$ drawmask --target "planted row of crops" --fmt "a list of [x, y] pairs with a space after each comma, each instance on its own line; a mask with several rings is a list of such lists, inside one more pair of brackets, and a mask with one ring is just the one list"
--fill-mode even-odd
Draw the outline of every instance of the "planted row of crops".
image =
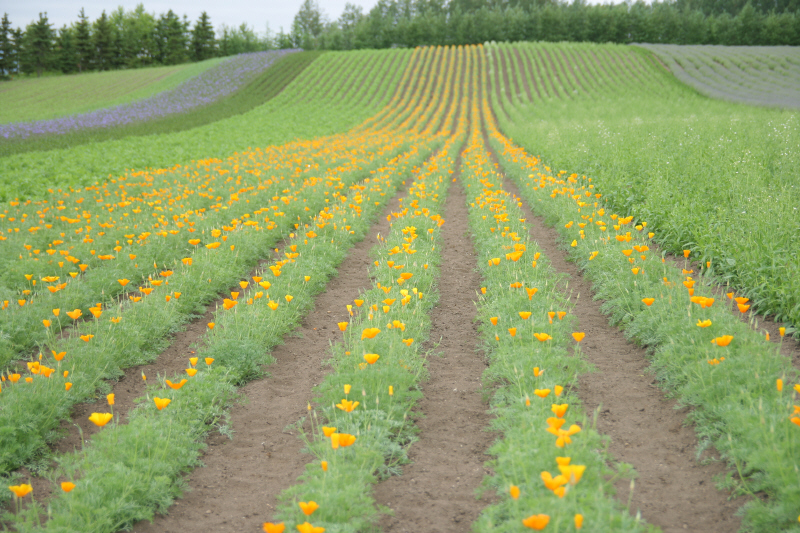
[[[554, 174], [499, 131], [491, 119], [486, 123], [493, 145], [510, 177], [516, 182], [532, 209], [558, 228], [563, 242], [590, 278], [613, 323], [622, 326], [630, 336], [653, 349], [651, 364], [663, 387], [675, 394], [682, 404], [694, 407], [689, 419], [695, 423], [703, 446], [714, 445], [741, 478], [737, 483], [729, 477], [728, 484], [753, 497], [757, 492], [769, 494], [770, 500], [752, 499], [747, 505], [747, 520], [758, 530], [781, 530], [796, 522], [800, 490], [797, 476], [784, 467], [792, 463], [800, 442], [798, 410], [793, 407], [793, 395], [799, 391], [797, 370], [752, 322], [742, 322], [725, 302], [716, 302], [711, 288], [713, 277], [668, 263], [650, 249], [655, 232], [643, 221], [613, 213], [596, 200], [604, 197], [587, 177], [561, 171]], [[731, 292], [726, 296], [737, 301], [739, 313], [748, 311], [749, 299]], [[685, 249], [684, 256], [689, 257], [693, 250]], [[484, 112], [489, 116], [491, 111], [486, 103]]]
[[[134, 135], [114, 140], [95, 139], [90, 144], [47, 150], [45, 156], [36, 152], [11, 155], [0, 158], [0, 175], [13, 177], [13, 182], [4, 180], [0, 185], [0, 200], [42, 198], [42, 192], [56, 184], [63, 189], [93, 186], [125, 173], [128, 169], [167, 168], [177, 164], [188, 165], [215, 155], [242, 152], [248, 147], [262, 147], [285, 144], [295, 139], [310, 139], [333, 135], [356, 126], [383, 108], [394, 93], [394, 86], [410, 57], [410, 51], [398, 50], [368, 55], [361, 64], [344, 65], [347, 53], [320, 53], [309, 66], [304, 60], [311, 52], [289, 54], [276, 65], [297, 61], [294, 67], [303, 71], [294, 78], [293, 69], [283, 73], [288, 83], [278, 95], [258, 107], [241, 109], [239, 115], [229, 116], [228, 100], [236, 100], [239, 93], [206, 108], [197, 116], [197, 122], [187, 121], [191, 129], [181, 129], [182, 121], [172, 125], [161, 135]], [[324, 89], [340, 77], [346, 77], [356, 87], [370, 90], [369, 99], [358, 100], [357, 90], [349, 91], [341, 99], [331, 99]], [[296, 101], [295, 92], [307, 87], [314, 88], [307, 98]], [[210, 123], [203, 122], [206, 111], [215, 114], [217, 121]], [[336, 67], [323, 71], [311, 67], [317, 63]], [[258, 86], [247, 86], [247, 91], [259, 92]], [[148, 123], [141, 125], [142, 133], [148, 133]], [[372, 71], [377, 78], [369, 77]]]
[[63, 76], [25, 79], [4, 85], [1, 92], [4, 102], [9, 103], [0, 112], [0, 122], [5, 123], [41, 120], [86, 112], [129, 102], [172, 88], [214, 66], [226, 58], [215, 58], [196, 63], [129, 70], [84, 73], [79, 76]]
[[[602, 81], [586, 96], [561, 97], [561, 105], [532, 105], [536, 100], [512, 100], [507, 84], [524, 83], [531, 78], [517, 75], [515, 68], [506, 68], [510, 82], [500, 75], [489, 76], [492, 84], [490, 99], [501, 129], [524, 147], [544, 156], [550, 165], [591, 176], [609, 207], [646, 221], [659, 230], [654, 239], [665, 250], [678, 254], [689, 247], [701, 263], [711, 262], [709, 275], [749, 297], [755, 311], [791, 325], [800, 323], [800, 236], [800, 190], [793, 170], [800, 161], [800, 128], [793, 112], [740, 106], [702, 98], [678, 82], [638, 48], [574, 44], [563, 46], [562, 70], [592, 72]], [[513, 66], [515, 54], [540, 45], [490, 46], [493, 69], [502, 59]]]
[[797, 88], [800, 81], [800, 63], [797, 59], [796, 52], [792, 47], [750, 47], [642, 45], [657, 55], [677, 78], [707, 96], [758, 105], [793, 108], [800, 108], [800, 93]]
[[[128, 425], [114, 424], [110, 430], [93, 437], [89, 452], [62, 459], [62, 475], [75, 479], [77, 471], [87, 481], [52, 503], [48, 528], [70, 523], [71, 527], [113, 531], [161, 509], [176, 491], [175, 476], [196, 461], [198, 440], [208, 429], [207, 422], [218, 419], [233, 386], [259, 376], [266, 348], [275, 344], [296, 321], [337, 264], [344, 256], [347, 242], [363, 236], [370, 218], [390, 197], [403, 176], [398, 168], [420, 163], [440, 140], [435, 136], [421, 145], [413, 129], [418, 125], [452, 119], [454, 112], [447, 98], [429, 99], [425, 108], [418, 105], [419, 96], [402, 95], [396, 102], [397, 112], [356, 135], [342, 136], [339, 142], [296, 143], [285, 148], [285, 161], [273, 153], [254, 174], [284, 171], [283, 179], [292, 184], [306, 173], [324, 173], [322, 178], [304, 178], [305, 191], [271, 189], [259, 181], [248, 189], [231, 188], [227, 205], [215, 202], [208, 211], [230, 217], [234, 202], [255, 203], [258, 210], [238, 216], [220, 229], [197, 229], [184, 220], [179, 227], [186, 227], [196, 253], [172, 261], [176, 266], [169, 270], [163, 265], [147, 277], [147, 286], [129, 291], [107, 325], [102, 315], [109, 306], [95, 305], [89, 311], [95, 317], [69, 330], [66, 336], [48, 338], [47, 349], [55, 360], [44, 354], [25, 374], [9, 373], [3, 392], [14, 442], [24, 444], [5, 457], [9, 467], [22, 463], [43, 444], [48, 433], [74, 402], [93, 396], [100, 379], [113, 376], [117, 369], [141, 362], [131, 355], [131, 329], [137, 332], [141, 349], [162, 338], [201, 303], [239, 279], [243, 291], [233, 291], [219, 312], [200, 358], [214, 362], [223, 374], [187, 401], [188, 410], [175, 409], [177, 420], [158, 418], [163, 405], [146, 403], [132, 415]], [[309, 229], [296, 237], [312, 250], [303, 254], [297, 244], [288, 245], [287, 259], [269, 267], [272, 275], [257, 275], [252, 282], [242, 278], [257, 257], [263, 257], [279, 236], [304, 223], [304, 213], [331, 203], [336, 208], [330, 214], [327, 207]], [[51, 406], [32, 424], [13, 423], [14, 415], [33, 408], [32, 401]], [[94, 271], [124, 293], [131, 280], [115, 279], [115, 271], [100, 263]], [[361, 193], [365, 185], [355, 185], [359, 175], [379, 174], [381, 183], [370, 186], [366, 195]], [[227, 169], [215, 168], [221, 179], [232, 171], [241, 181], [246, 165], [237, 160]], [[97, 501], [124, 484], [126, 498], [98, 506]], [[173, 399], [160, 382], [147, 398]], [[30, 528], [37, 522], [35, 506], [19, 518]], [[399, 115], [409, 135], [398, 135], [398, 127], [386, 128]], [[179, 449], [178, 459], [164, 466], [168, 450]], [[221, 280], [204, 279], [211, 274], [218, 278], [223, 265], [232, 271]], [[354, 186], [354, 196], [347, 199], [336, 190]], [[284, 275], [290, 266], [314, 275]], [[175, 377], [168, 385], [181, 391], [185, 382]], [[34, 296], [53, 297], [66, 288], [53, 292], [43, 290]], [[5, 310], [12, 314], [29, 306], [18, 304]], [[131, 442], [125, 452], [117, 449], [121, 439]], [[182, 302], [193, 302], [181, 312], [172, 307]], [[183, 428], [180, 443], [173, 437], [176, 427]], [[252, 152], [244, 155], [242, 161], [259, 161]], [[250, 317], [237, 306], [246, 301], [248, 306]], [[319, 230], [332, 227], [337, 239]], [[146, 248], [146, 238], [138, 237], [137, 247]], [[118, 330], [116, 326], [128, 323], [130, 331]], [[179, 234], [160, 231], [162, 239]], [[70, 283], [80, 285], [83, 279], [77, 275]], [[129, 466], [123, 470], [118, 469], [118, 459]], [[153, 295], [170, 285], [168, 294]], [[298, 289], [298, 276], [303, 279], [303, 292]], [[186, 253], [178, 245], [177, 258]], [[206, 184], [213, 191], [220, 183]], [[188, 368], [191, 381], [197, 373]], [[338, 209], [341, 201], [350, 209]], [[281, 181], [272, 175], [267, 182]], [[265, 319], [273, 325], [264, 328]]]
[[[768, 312], [762, 285], [747, 283], [750, 264], [718, 244], [743, 245], [734, 230], [721, 237], [703, 217], [721, 216], [693, 198], [680, 207], [669, 178], [610, 177], [606, 168], [623, 169], [620, 122], [596, 125], [606, 134], [592, 137], [581, 112], [606, 120], [629, 94], [629, 115], [657, 97], [692, 103], [696, 97], [667, 77], [645, 51], [609, 46], [503, 45], [323, 55], [292, 82], [302, 103], [286, 115], [329, 101], [369, 103], [349, 119], [366, 118], [345, 134], [238, 152], [229, 157], [128, 174], [92, 188], [51, 192], [47, 200], [15, 201], [0, 220], [2, 259], [0, 326], [4, 332], [0, 407], [0, 463], [7, 475], [43, 450], [75, 403], [102, 397], [121, 369], [155, 359], [172, 333], [221, 294], [223, 298], [183, 375], [150, 377], [147, 391], [126, 421], [113, 413], [113, 395], [91, 418], [100, 428], [80, 451], [62, 456], [48, 477], [63, 484], [46, 508], [32, 502], [9, 519], [20, 530], [115, 531], [166, 510], [181, 490], [181, 474], [196, 466], [208, 430], [225, 425], [228, 407], [239, 385], [263, 376], [270, 349], [300, 321], [348, 251], [404, 183], [409, 189], [391, 218], [391, 230], [374, 249], [373, 284], [347, 305], [351, 320], [337, 324], [344, 338], [330, 347], [330, 371], [317, 388], [307, 418], [296, 423], [311, 458], [298, 484], [287, 482], [274, 516], [264, 516], [266, 531], [356, 531], [371, 527], [379, 515], [372, 494], [373, 483], [400, 472], [417, 432], [409, 417], [421, 394], [431, 310], [437, 300], [443, 201], [459, 164], [484, 287], [476, 305], [489, 365], [485, 381], [492, 386], [493, 427], [501, 435], [491, 450], [493, 474], [485, 484], [498, 495], [473, 526], [478, 530], [640, 531], [647, 527], [613, 499], [603, 440], [580, 407], [577, 378], [589, 368], [579, 348], [584, 336], [556, 275], [530, 233], [521, 202], [558, 228], [564, 246], [587, 273], [612, 320], [638, 341], [653, 348], [652, 365], [663, 386], [692, 410], [702, 447], [715, 446], [737, 474], [724, 483], [754, 496], [747, 508], [747, 526], [757, 530], [786, 529], [797, 522], [800, 494], [795, 468], [800, 424], [798, 373], [751, 320], [739, 319], [753, 302]], [[538, 145], [579, 161], [592, 154], [594, 174], [552, 170], [527, 149]], [[669, 195], [672, 210], [692, 217], [681, 222], [704, 240], [690, 241], [676, 229], [674, 212], [655, 212], [656, 194]], [[653, 249], [657, 243], [703, 262], [701, 271], [669, 262]], [[728, 291], [739, 310], [713, 296], [712, 284], [725, 275], [744, 289]], [[243, 130], [266, 113], [277, 99], [241, 119]], [[523, 196], [510, 196], [493, 156]], [[664, 124], [643, 114], [640, 133]], [[649, 195], [635, 206], [622, 194], [639, 194], [639, 187]], [[792, 299], [792, 280], [779, 279], [778, 289]], [[672, 157], [676, 148], [660, 138], [662, 154]], [[20, 482], [17, 502], [31, 502]], [[712, 177], [693, 177], [700, 191]], [[760, 131], [753, 115], [750, 134]], [[520, 116], [538, 119], [522, 126]]]

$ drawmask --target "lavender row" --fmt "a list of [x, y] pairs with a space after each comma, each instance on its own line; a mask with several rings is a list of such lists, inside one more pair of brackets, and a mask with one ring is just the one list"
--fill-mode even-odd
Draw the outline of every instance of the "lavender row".
[[183, 112], [212, 103], [234, 92], [261, 74], [279, 58], [284, 55], [299, 50], [280, 50], [237, 55], [182, 83], [175, 88], [135, 102], [76, 115], [47, 120], [0, 124], [0, 136], [4, 138], [25, 138], [32, 135], [49, 134], [59, 135], [82, 129], [95, 128], [105, 128], [139, 122]]

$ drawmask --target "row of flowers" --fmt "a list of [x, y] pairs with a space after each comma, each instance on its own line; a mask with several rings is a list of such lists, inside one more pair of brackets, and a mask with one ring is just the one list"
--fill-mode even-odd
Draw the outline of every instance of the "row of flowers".
[[[435, 285], [439, 274], [441, 211], [452, 169], [455, 137], [419, 169], [398, 212], [392, 213], [391, 231], [371, 252], [376, 261], [370, 272], [375, 284], [347, 306], [353, 315], [349, 322], [338, 323], [344, 337], [343, 342], [332, 347], [332, 371], [317, 389], [317, 408], [309, 413], [310, 431], [302, 435], [317, 460], [308, 465], [301, 484], [290, 487], [282, 493], [276, 519], [265, 524], [266, 532], [282, 523], [298, 524], [307, 520], [324, 529], [358, 531], [368, 528], [377, 515], [371, 495], [374, 481], [399, 473], [402, 465], [408, 462], [407, 449], [415, 440], [413, 423], [408, 416], [419, 397], [418, 384], [425, 375], [423, 344], [427, 338], [431, 325], [428, 313], [437, 300]], [[438, 198], [429, 193], [435, 189]]]
[[366, 132], [362, 135], [340, 135], [328, 138], [323, 146], [317, 141], [296, 142], [263, 150], [251, 150], [222, 160], [204, 160], [187, 167], [138, 172], [89, 189], [55, 194], [48, 200], [24, 202], [0, 217], [22, 226], [23, 232], [11, 231], [0, 244], [0, 263], [5, 267], [0, 274], [0, 327], [8, 334], [0, 340], [0, 365], [46, 341], [48, 330], [40, 327], [43, 320], [50, 321], [54, 333], [71, 322], [65, 315], [51, 316], [50, 309], [81, 309], [88, 318], [88, 308], [98, 302], [108, 305], [132, 293], [152, 276], [207, 247], [226, 246], [227, 235], [243, 226], [276, 229], [299, 216], [304, 217], [314, 210], [307, 204], [309, 195], [322, 194], [320, 190], [335, 190], [351, 184], [355, 171], [372, 167], [374, 157], [397, 149], [397, 142], [386, 132]]
[[[194, 253], [167, 266], [162, 264], [138, 289], [130, 290], [130, 280], [116, 278], [114, 270], [105, 271], [104, 283], [129, 290], [128, 298], [111, 304], [95, 303], [83, 309], [48, 308], [38, 319], [35, 331], [45, 330], [40, 342], [41, 354], [28, 362], [42, 365], [43, 371], [33, 373], [24, 367], [7, 370], [0, 375], [0, 429], [0, 470], [7, 471], [23, 463], [44, 446], [50, 433], [63, 419], [68, 418], [71, 406], [94, 396], [102, 380], [117, 377], [123, 368], [153, 360], [164, 346], [169, 334], [186, 321], [202, 306], [239, 281], [297, 221], [335, 201], [340, 189], [350, 185], [366, 172], [377, 170], [402, 150], [403, 137], [377, 134], [371, 143], [364, 140], [365, 150], [351, 148], [354, 153], [352, 164], [320, 168], [321, 178], [306, 178], [291, 199], [280, 201], [281, 209], [262, 225], [263, 205], [271, 206], [270, 199], [250, 206], [251, 217], [242, 216], [225, 226], [225, 235], [212, 230], [209, 234], [191, 238]], [[58, 335], [50, 322], [58, 319], [77, 322], [68, 332]], [[294, 164], [316, 165], [315, 160], [298, 157]], [[92, 318], [82, 321], [76, 320], [85, 313]]]
[[[280, 341], [313, 305], [313, 296], [323, 289], [352, 244], [363, 237], [376, 214], [394, 194], [401, 180], [397, 168], [421, 160], [416, 147], [412, 146], [385, 163], [383, 170], [374, 177], [350, 186], [347, 195], [334, 190], [330, 203], [310, 222], [297, 227], [286, 244], [282, 258], [243, 280], [217, 310], [196, 356], [188, 359], [186, 374], [150, 384], [140, 406], [132, 411], [127, 423], [117, 420], [113, 412], [92, 414], [91, 421], [104, 427], [83, 450], [60, 458], [60, 467], [53, 473], [69, 485], [48, 503], [50, 518], [44, 528], [111, 532], [166, 509], [181, 489], [180, 474], [197, 464], [205, 435], [211, 428], [225, 426], [228, 406], [236, 394], [236, 387], [263, 374], [262, 365], [270, 363], [268, 349]], [[17, 515], [15, 526], [21, 531], [36, 530], [38, 508], [34, 505]]]
[[483, 510], [474, 527], [476, 531], [516, 531], [533, 530], [572, 531], [583, 529], [590, 531], [646, 531], [646, 526], [629, 514], [613, 497], [613, 479], [623, 472], [611, 470], [602, 439], [582, 409], [575, 389], [579, 374], [590, 369], [579, 348], [585, 334], [575, 330], [575, 318], [570, 312], [572, 304], [564, 293], [558, 276], [529, 234], [529, 225], [520, 208], [521, 201], [503, 189], [503, 178], [496, 170], [481, 134], [480, 104], [475, 102], [471, 140], [463, 155], [462, 180], [467, 196], [469, 219], [479, 258], [478, 266], [484, 281], [478, 305], [481, 335], [491, 362], [485, 377], [497, 387], [491, 402], [494, 419], [492, 427], [503, 436], [491, 448], [493, 476], [486, 479], [485, 486], [498, 491], [499, 501]]
[[[308, 465], [300, 483], [284, 490], [279, 498], [281, 503], [272, 521], [264, 523], [264, 532], [281, 532], [294, 523], [298, 531], [363, 531], [372, 527], [378, 515], [372, 496], [372, 485], [378, 480], [400, 474], [402, 465], [408, 462], [407, 449], [416, 440], [414, 426], [409, 416], [420, 395], [418, 384], [425, 377], [425, 343], [431, 326], [429, 312], [438, 300], [436, 288], [439, 272], [441, 238], [439, 229], [445, 222], [441, 215], [458, 148], [463, 142], [467, 124], [466, 100], [446, 97], [455, 88], [454, 81], [464, 68], [463, 56], [450, 49], [436, 52], [443, 60], [456, 62], [446, 78], [438, 80], [436, 90], [443, 96], [431, 100], [432, 112], [401, 119], [405, 127], [422, 130], [424, 137], [437, 148], [434, 156], [411, 171], [409, 189], [398, 210], [390, 214], [391, 230], [370, 253], [375, 259], [370, 275], [375, 284], [346, 305], [352, 319], [337, 325], [343, 333], [343, 342], [330, 348], [333, 370], [317, 388], [317, 409], [310, 408], [309, 416], [298, 424], [307, 449], [317, 459]], [[440, 123], [446, 126], [434, 135]]]
[[[726, 482], [738, 492], [753, 496], [746, 505], [746, 520], [769, 525], [771, 530], [785, 530], [796, 525], [800, 514], [800, 481], [794, 467], [800, 444], [800, 406], [796, 405], [800, 388], [798, 372], [759, 326], [754, 315], [744, 322], [739, 315], [748, 313], [749, 301], [730, 292], [719, 302], [703, 272], [695, 272], [686, 265], [675, 265], [651, 248], [654, 235], [645, 222], [610, 212], [601, 203], [602, 196], [587, 177], [552, 171], [497, 130], [485, 101], [489, 137], [504, 167], [534, 211], [557, 224], [562, 239], [585, 272], [613, 322], [625, 328], [627, 334], [650, 346], [652, 368], [664, 388], [679, 398], [682, 404], [694, 407], [687, 419], [695, 423], [703, 448], [713, 444], [740, 478]], [[691, 249], [686, 249], [683, 256], [691, 258]]]

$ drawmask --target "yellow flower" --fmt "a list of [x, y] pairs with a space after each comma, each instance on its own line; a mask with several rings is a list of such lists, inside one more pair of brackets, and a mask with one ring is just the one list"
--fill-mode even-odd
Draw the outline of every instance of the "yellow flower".
[[20, 484], [22, 485], [10, 486], [9, 485], [9, 489], [14, 493], [16, 498], [23, 498], [28, 494], [32, 492], [32, 486], [29, 484]]
[[99, 427], [103, 427], [112, 420], [113, 416], [111, 413], [93, 413], [89, 418], [89, 420]]
[[302, 511], [306, 516], [310, 516], [315, 510], [319, 508], [319, 505], [313, 501], [307, 502], [297, 502]]
[[160, 411], [171, 403], [171, 399], [165, 398], [154, 397], [154, 402], [158, 410]]

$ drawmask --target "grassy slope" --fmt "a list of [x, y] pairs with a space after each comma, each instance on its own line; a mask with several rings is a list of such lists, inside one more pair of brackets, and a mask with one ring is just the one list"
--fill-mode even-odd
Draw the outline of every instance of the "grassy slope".
[[217, 58], [197, 63], [127, 70], [23, 79], [0, 84], [0, 123], [50, 119], [72, 114], [76, 114], [135, 101], [172, 88], [214, 66], [227, 58]]
[[[251, 147], [279, 144], [298, 138], [312, 138], [346, 130], [364, 120], [385, 105], [385, 99], [372, 101], [366, 106], [357, 99], [357, 90], [363, 86], [363, 72], [346, 87], [329, 97], [324, 91], [315, 91], [312, 96], [300, 99], [296, 96], [304, 87], [327, 86], [336, 83], [337, 72], [348, 54], [327, 53], [319, 57], [278, 96], [245, 113], [188, 130], [147, 136], [132, 136], [119, 140], [99, 142], [70, 148], [14, 155], [0, 159], [0, 201], [17, 197], [40, 197], [45, 189], [59, 187], [82, 187], [124, 173], [127, 169], [160, 168], [209, 157], [223, 157], [235, 151]], [[377, 62], [380, 66], [369, 75], [384, 76], [384, 83], [390, 83], [393, 78], [387, 74], [400, 70], [411, 54], [405, 51], [385, 51], [374, 55], [365, 63]], [[390, 71], [386, 68], [391, 59], [399, 66]], [[327, 73], [317, 66], [328, 67]]]
[[291, 54], [278, 59], [274, 65], [244, 87], [227, 97], [208, 105], [192, 109], [184, 113], [168, 115], [158, 119], [106, 128], [80, 130], [64, 135], [45, 135], [5, 141], [0, 148], [0, 157], [29, 152], [70, 148], [76, 146], [119, 139], [128, 137], [177, 132], [197, 127], [249, 111], [274, 97], [312, 62], [319, 56], [320, 52], [303, 52], [299, 54]]
[[[497, 116], [504, 131], [531, 152], [542, 155], [547, 164], [591, 177], [609, 205], [647, 221], [656, 233], [656, 240], [673, 253], [689, 247], [700, 261], [712, 261], [714, 273], [751, 298], [760, 312], [775, 314], [779, 320], [800, 324], [800, 208], [800, 182], [794, 169], [800, 164], [800, 126], [795, 112], [745, 106], [706, 98], [671, 77], [647, 51], [638, 48], [607, 45], [520, 45], [493, 48], [496, 64], [511, 63], [518, 52], [538, 60], [542, 75], [532, 83], [532, 101], [522, 92], [516, 103], [507, 103]], [[516, 74], [514, 69], [506, 69], [512, 82]], [[552, 96], [561, 87], [562, 96]]]

